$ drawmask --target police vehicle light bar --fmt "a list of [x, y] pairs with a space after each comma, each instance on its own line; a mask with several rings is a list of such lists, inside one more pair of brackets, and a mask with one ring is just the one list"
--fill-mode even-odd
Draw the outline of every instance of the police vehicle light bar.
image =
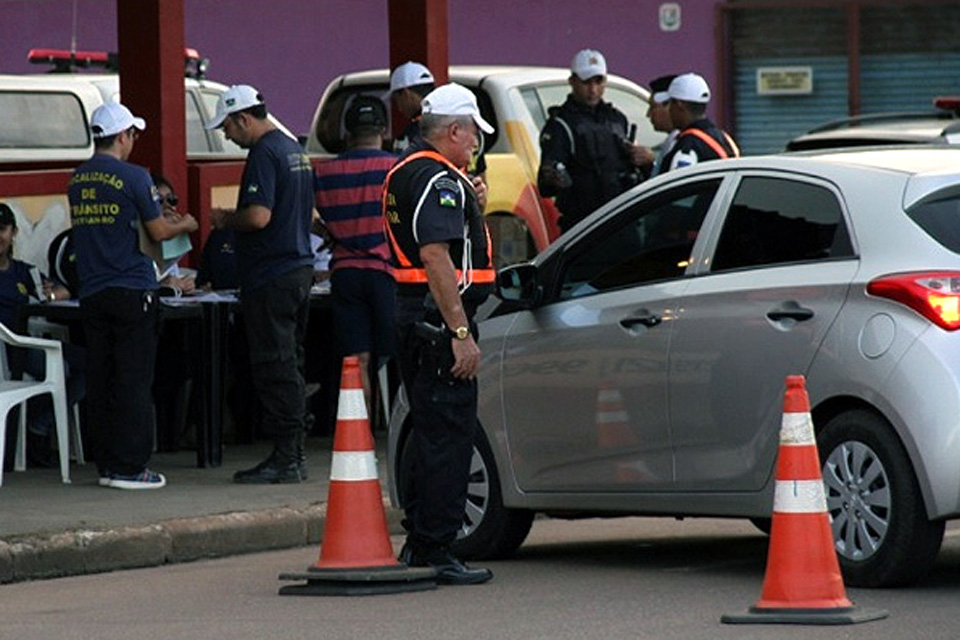
[[936, 97], [934, 100], [934, 106], [940, 109], [951, 111], [956, 114], [960, 114], [960, 97], [952, 96], [945, 97]]
[[[73, 51], [61, 49], [31, 49], [28, 53], [28, 61], [37, 64], [54, 64], [53, 72], [58, 73], [70, 72], [83, 68], [97, 67], [116, 72], [119, 68], [118, 61], [118, 54], [114, 52], [84, 51]], [[209, 65], [209, 60], [201, 58], [197, 50], [188, 46], [184, 51], [185, 59], [185, 74], [189, 77], [200, 78], [204, 76]]]

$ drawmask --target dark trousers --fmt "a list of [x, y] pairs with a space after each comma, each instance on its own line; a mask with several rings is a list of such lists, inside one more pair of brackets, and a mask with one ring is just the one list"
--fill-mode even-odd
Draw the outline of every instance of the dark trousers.
[[156, 292], [115, 288], [110, 288], [81, 300], [80, 305], [87, 345], [87, 414], [94, 432], [94, 450], [99, 470], [126, 475], [138, 474], [146, 467], [153, 449], [152, 387], [157, 344], [159, 303]]
[[463, 521], [474, 441], [477, 427], [477, 380], [463, 381], [454, 379], [448, 373], [453, 361], [449, 337], [432, 342], [418, 335], [412, 324], [400, 324], [398, 328], [399, 359], [402, 379], [410, 401], [413, 430], [411, 436], [413, 471], [409, 484], [404, 487], [404, 505], [409, 541], [415, 547], [429, 549], [448, 545], [454, 541]]
[[241, 290], [241, 305], [246, 328], [252, 381], [260, 402], [263, 430], [272, 437], [277, 445], [288, 445], [305, 430], [305, 358], [303, 346], [309, 314], [309, 295], [313, 277], [313, 268], [309, 265], [284, 274], [267, 284], [251, 291]]

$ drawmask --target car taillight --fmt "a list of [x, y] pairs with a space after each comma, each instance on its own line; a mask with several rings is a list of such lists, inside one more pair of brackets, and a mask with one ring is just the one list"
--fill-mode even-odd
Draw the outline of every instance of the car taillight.
[[922, 272], [895, 274], [880, 277], [867, 284], [867, 292], [872, 295], [897, 301], [909, 307], [938, 326], [949, 331], [960, 329], [960, 272], [950, 271]]

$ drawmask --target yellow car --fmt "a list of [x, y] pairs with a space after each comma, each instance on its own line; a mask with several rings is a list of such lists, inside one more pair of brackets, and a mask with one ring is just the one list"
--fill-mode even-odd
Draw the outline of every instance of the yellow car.
[[[450, 66], [449, 79], [475, 91], [483, 117], [495, 127], [495, 133], [484, 137], [483, 145], [487, 167], [486, 178], [489, 189], [489, 197], [486, 211], [497, 267], [527, 260], [543, 249], [559, 235], [558, 212], [551, 199], [541, 197], [535, 184], [539, 163], [539, 133], [546, 121], [548, 108], [562, 103], [569, 92], [569, 70], [564, 68], [517, 66]], [[345, 131], [342, 124], [344, 108], [353, 96], [361, 93], [380, 97], [389, 110], [389, 71], [383, 69], [350, 73], [337, 77], [326, 88], [315, 111], [306, 150], [316, 158], [345, 150]], [[649, 92], [635, 83], [615, 75], [609, 75], [605, 97], [626, 115], [629, 122], [637, 126], [637, 143], [654, 148], [662, 142], [663, 134], [654, 131], [646, 116]]]

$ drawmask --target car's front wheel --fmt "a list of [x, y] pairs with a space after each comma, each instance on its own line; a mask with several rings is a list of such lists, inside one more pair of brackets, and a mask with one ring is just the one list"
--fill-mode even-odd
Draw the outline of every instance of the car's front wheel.
[[931, 567], [938, 553], [944, 532], [944, 521], [932, 522], [927, 518], [922, 497], [914, 471], [904, 448], [891, 427], [883, 418], [868, 410], [851, 410], [833, 417], [819, 433], [818, 443], [826, 492], [827, 508], [842, 572], [847, 585], [857, 587], [886, 587], [907, 585], [918, 581]]
[[[504, 508], [502, 501], [500, 481], [492, 451], [482, 430], [478, 429], [471, 462], [470, 477], [463, 522], [453, 549], [457, 556], [465, 560], [477, 560], [499, 558], [511, 555], [524, 541], [530, 530], [535, 515], [532, 511]], [[409, 487], [409, 475], [412, 471], [410, 439], [406, 438], [403, 446], [398, 471], [398, 487]]]

